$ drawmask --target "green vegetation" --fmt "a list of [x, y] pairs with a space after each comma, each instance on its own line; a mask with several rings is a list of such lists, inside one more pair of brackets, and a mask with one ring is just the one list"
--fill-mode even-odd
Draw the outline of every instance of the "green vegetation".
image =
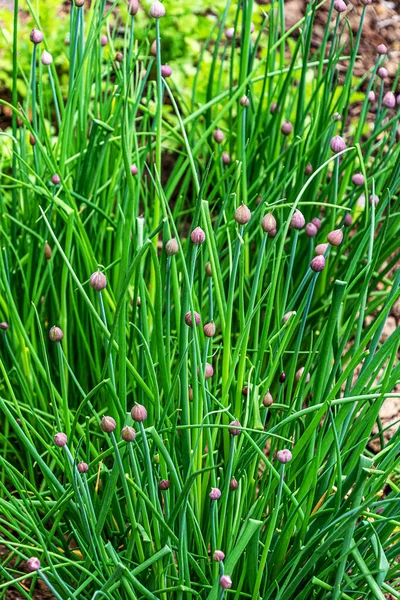
[[[13, 114], [12, 126], [1, 135], [0, 372], [0, 541], [6, 549], [0, 561], [0, 598], [11, 588], [30, 599], [39, 578], [58, 599], [187, 599], [322, 600], [397, 597], [399, 545], [398, 432], [387, 442], [378, 411], [400, 381], [399, 330], [382, 338], [386, 317], [399, 297], [400, 147], [396, 139], [399, 115], [387, 80], [376, 75], [386, 58], [383, 53], [361, 82], [352, 77], [367, 6], [361, 6], [358, 37], [343, 44], [346, 17], [331, 6], [324, 40], [316, 51], [310, 50], [317, 4], [311, 2], [301, 22], [284, 34], [284, 1], [261, 7], [249, 0], [219, 9], [217, 18], [195, 20], [188, 2], [175, 28], [173, 7], [165, 3], [166, 17], [150, 18], [150, 4], [133, 17], [118, 1], [106, 9], [104, 0], [96, 0], [88, 11], [74, 4], [62, 22], [70, 29], [70, 44], [66, 47], [53, 2], [33, 14], [34, 23], [46, 23], [43, 42], [28, 44], [30, 30], [15, 18], [12, 82], [13, 102], [1, 101]], [[175, 66], [169, 78], [164, 67], [171, 55], [177, 62], [181, 46], [198, 55], [195, 62]], [[24, 39], [19, 68], [15, 52]], [[209, 29], [196, 37], [196, 22]], [[338, 61], [348, 69], [339, 79]], [[379, 441], [377, 453], [369, 444], [374, 439]], [[39, 30], [30, 37], [39, 42]]]

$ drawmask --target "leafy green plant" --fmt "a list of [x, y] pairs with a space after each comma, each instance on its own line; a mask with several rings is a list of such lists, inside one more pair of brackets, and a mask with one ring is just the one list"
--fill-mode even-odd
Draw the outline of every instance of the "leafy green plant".
[[[359, 33], [347, 47], [341, 40], [346, 18], [331, 7], [324, 40], [316, 53], [310, 50], [317, 4], [309, 3], [302, 21], [285, 33], [283, 1], [268, 7], [268, 23], [250, 0], [222, 11], [199, 57], [190, 100], [172, 77], [164, 77], [164, 17], [148, 20], [148, 29], [138, 35], [135, 16], [125, 13], [124, 29], [109, 29], [109, 49], [100, 40], [120, 4], [108, 8], [98, 0], [85, 21], [84, 8], [73, 5], [70, 16], [69, 77], [65, 95], [55, 66], [40, 63], [43, 42], [31, 45], [32, 66], [25, 75], [29, 92], [23, 105], [18, 104], [17, 30], [14, 34], [13, 104], [2, 101], [14, 114], [12, 130], [2, 133], [0, 295], [2, 341], [0, 360], [1, 467], [0, 532], [7, 552], [2, 558], [0, 591], [14, 587], [25, 598], [32, 598], [37, 577], [59, 598], [170, 598], [333, 599], [398, 597], [398, 432], [387, 442], [378, 413], [399, 382], [399, 329], [383, 340], [385, 320], [400, 294], [398, 270], [400, 152], [396, 137], [399, 111], [390, 107], [387, 84], [376, 76], [384, 55], [366, 75], [366, 93], [352, 77], [367, 5], [362, 7]], [[349, 115], [350, 103], [362, 99], [360, 115], [355, 123]], [[346, 61], [347, 71], [339, 82], [338, 62]], [[368, 445], [374, 436], [381, 442], [376, 453]], [[116, 47], [124, 54], [114, 61]]]

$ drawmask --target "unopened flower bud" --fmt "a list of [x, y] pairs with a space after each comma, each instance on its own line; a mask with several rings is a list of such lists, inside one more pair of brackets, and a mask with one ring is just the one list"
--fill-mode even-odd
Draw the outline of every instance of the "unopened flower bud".
[[293, 128], [292, 124], [288, 121], [284, 121], [281, 127], [281, 131], [283, 135], [287, 136], [288, 134], [289, 136], [293, 129]]
[[318, 255], [324, 255], [329, 246], [327, 243], [323, 243], [318, 245], [315, 247], [315, 254]]
[[230, 576], [228, 575], [222, 575], [220, 578], [220, 585], [223, 590], [231, 589], [232, 585], [232, 581]]
[[103, 431], [107, 433], [110, 433], [114, 431], [116, 427], [116, 422], [112, 417], [108, 416], [103, 416], [101, 421], [100, 426]]
[[107, 35], [103, 34], [100, 37], [100, 43], [101, 47], [103, 47], [107, 46], [108, 42], [108, 38]]
[[325, 260], [324, 256], [320, 255], [317, 255], [317, 256], [313, 258], [310, 264], [310, 268], [315, 272], [320, 272], [324, 269], [325, 265]]
[[125, 426], [121, 431], [121, 436], [124, 441], [128, 443], [130, 443], [134, 441], [136, 437], [136, 432], [134, 428], [130, 426]]
[[35, 146], [37, 142], [36, 143], [36, 139], [32, 133], [30, 133], [29, 136], [29, 141], [31, 146]]
[[269, 111], [270, 109], [270, 114], [272, 114], [276, 111], [277, 105], [277, 104], [278, 103], [274, 102], [272, 103], [271, 103], [270, 107]]
[[157, 40], [155, 39], [152, 43], [150, 49], [150, 55], [154, 57], [158, 56], [157, 55]]
[[235, 491], [237, 490], [239, 485], [235, 477], [232, 477], [230, 481], [229, 487], [231, 491]]
[[61, 184], [60, 183], [60, 178], [58, 174], [54, 174], [51, 179], [52, 183], [55, 185]]
[[337, 135], [332, 138], [330, 143], [330, 147], [333, 152], [336, 153], [340, 152], [346, 149], [346, 145], [345, 141], [341, 136]]
[[45, 50], [44, 50], [41, 56], [41, 61], [44, 66], [48, 66], [52, 64], [53, 60], [53, 59], [50, 53]]
[[43, 41], [44, 37], [43, 33], [39, 30], [37, 29], [33, 29], [30, 34], [30, 40], [34, 45], [39, 44]]
[[364, 184], [364, 177], [362, 173], [355, 173], [352, 177], [352, 182], [357, 186], [363, 186]]
[[289, 320], [292, 315], [296, 315], [296, 311], [290, 311], [285, 314], [284, 315], [282, 320], [284, 324]]
[[316, 226], [318, 230], [321, 228], [321, 221], [318, 217], [314, 217], [311, 221], [311, 223], [312, 223]]
[[133, 176], [136, 176], [139, 172], [138, 168], [137, 168], [136, 164], [132, 164], [130, 167], [130, 171]]
[[330, 232], [327, 237], [329, 243], [333, 246], [338, 246], [342, 243], [343, 239], [343, 233], [341, 229], [337, 229]]
[[291, 451], [287, 449], [282, 449], [284, 450], [279, 450], [276, 454], [276, 458], [280, 463], [285, 464], [291, 461], [292, 459], [292, 455]]
[[333, 112], [332, 118], [334, 121], [338, 121], [340, 122], [342, 121], [342, 117], [340, 113], [339, 112], [335, 112], [334, 114]]
[[318, 232], [318, 228], [311, 222], [309, 223], [307, 223], [305, 229], [306, 235], [311, 238], [316, 236]]
[[165, 249], [166, 253], [168, 256], [172, 256], [176, 254], [179, 250], [179, 247], [178, 242], [176, 238], [170, 238], [165, 245]]
[[250, 102], [249, 98], [245, 95], [244, 95], [240, 98], [240, 102], [241, 106], [246, 107], [248, 107], [250, 103]]
[[52, 256], [52, 250], [47, 241], [45, 244], [44, 251], [44, 255], [46, 259], [46, 260], [50, 260]]
[[101, 291], [105, 289], [107, 284], [107, 280], [105, 275], [99, 271], [97, 271], [92, 274], [89, 281], [90, 282], [90, 286], [96, 291]]
[[[193, 327], [193, 322], [192, 313], [193, 312], [189, 311], [185, 314], [184, 318], [185, 322], [189, 327]], [[195, 326], [199, 325], [201, 321], [201, 317], [198, 313], [194, 311], [194, 316]]]
[[59, 432], [55, 434], [54, 439], [56, 446], [60, 447], [64, 447], [67, 443], [67, 435], [63, 432]]
[[392, 91], [388, 91], [384, 96], [382, 102], [383, 105], [387, 108], [394, 108], [396, 105], [396, 99], [394, 94]]
[[84, 6], [84, 0], [74, 0], [75, 6], [79, 8], [80, 8]]
[[238, 224], [243, 225], [247, 224], [250, 221], [251, 217], [251, 213], [248, 207], [243, 204], [242, 202], [241, 206], [238, 207], [235, 212], [235, 219]]
[[228, 40], [232, 40], [233, 39], [235, 35], [235, 31], [233, 27], [232, 27], [225, 30], [225, 35]]
[[230, 155], [229, 156], [228, 152], [224, 151], [221, 156], [223, 164], [226, 165], [230, 164], [231, 160]]
[[205, 240], [205, 236], [206, 238], [204, 231], [199, 227], [197, 227], [192, 231], [191, 236], [191, 241], [195, 244], [197, 245], [203, 243]]
[[89, 467], [88, 468], [88, 464], [85, 462], [82, 461], [77, 464], [77, 468], [78, 472], [82, 474], [87, 472]]
[[344, 226], [347, 227], [351, 227], [353, 222], [353, 221], [352, 217], [350, 213], [346, 213], [344, 220]]
[[58, 326], [54, 326], [50, 329], [49, 334], [49, 339], [53, 342], [59, 342], [63, 339], [64, 335], [61, 329], [62, 328], [56, 327]]
[[131, 410], [131, 414], [132, 418], [135, 422], [143, 422], [147, 417], [147, 412], [146, 408], [142, 405], [136, 402]]
[[335, 0], [334, 3], [334, 7], [337, 12], [342, 12], [346, 11], [347, 7], [344, 1], [342, 0]]
[[376, 49], [378, 54], [382, 55], [386, 55], [388, 50], [385, 44], [379, 44]]
[[[210, 363], [206, 363], [205, 370], [205, 379], [208, 379], [212, 377], [214, 373], [214, 370], [211, 364]], [[199, 367], [198, 366], [197, 371], [197, 372], [199, 376], [201, 372]]]
[[377, 195], [373, 195], [371, 194], [369, 198], [369, 202], [371, 206], [373, 202], [374, 203], [376, 207], [379, 202], [379, 197]]
[[9, 326], [7, 322], [1, 322], [0, 325], [0, 330], [5, 331], [9, 328]]
[[368, 99], [370, 102], [374, 102], [375, 100], [375, 92], [371, 90], [368, 94]]
[[272, 396], [269, 391], [264, 395], [262, 403], [264, 407], [269, 407], [273, 404], [273, 400]]
[[384, 79], [388, 77], [388, 72], [386, 68], [384, 67], [380, 67], [377, 72], [379, 77], [382, 79]]
[[[302, 367], [296, 372], [295, 377], [296, 381], [299, 382], [302, 377], [305, 370], [305, 369], [306, 368]], [[310, 380], [310, 373], [307, 373], [306, 376], [306, 382], [307, 384]]]
[[189, 401], [193, 401], [193, 390], [191, 386], [189, 386], [188, 389], [188, 393]]
[[156, 19], [162, 18], [165, 15], [166, 11], [165, 6], [160, 1], [156, 0], [151, 6], [149, 12], [150, 16]]
[[167, 78], [171, 76], [172, 74], [172, 67], [166, 64], [161, 66], [161, 73], [162, 77]]
[[160, 490], [165, 491], [169, 489], [170, 487], [170, 481], [165, 479], [164, 479], [159, 482], [158, 486]]
[[205, 270], [206, 274], [208, 277], [212, 277], [212, 270], [210, 262], [207, 262], [205, 266]]
[[211, 492], [209, 494], [210, 499], [213, 500], [218, 500], [221, 496], [221, 491], [217, 488], [211, 488]]
[[264, 232], [269, 233], [272, 231], [276, 230], [276, 220], [272, 213], [267, 213], [263, 218], [261, 222], [261, 225]]
[[290, 223], [290, 227], [293, 229], [299, 230], [304, 227], [305, 223], [305, 219], [303, 215], [300, 210], [296, 209], [291, 219]]
[[305, 174], [308, 175], [312, 174], [313, 172], [313, 167], [311, 163], [309, 162], [306, 166], [305, 170]]
[[224, 560], [225, 558], [225, 554], [220, 550], [215, 550], [213, 554], [213, 560], [216, 562], [220, 562]]
[[137, 13], [139, 9], [139, 4], [138, 0], [128, 0], [128, 9], [129, 13], [131, 16], [135, 16]]
[[280, 375], [279, 379], [280, 383], [284, 383], [286, 379], [286, 373], [284, 372], [283, 371]]
[[32, 557], [27, 560], [27, 570], [31, 572], [38, 571], [41, 567], [41, 565], [40, 560], [36, 557]]
[[240, 421], [239, 423], [238, 419], [236, 419], [230, 423], [229, 433], [233, 436], [237, 436], [241, 434], [242, 431]]
[[203, 328], [204, 334], [205, 336], [210, 338], [214, 336], [216, 331], [216, 327], [214, 321], [212, 321], [210, 322], [205, 324]]
[[213, 137], [216, 142], [220, 144], [221, 143], [222, 143], [225, 138], [225, 137], [223, 133], [220, 129], [216, 129], [213, 133]]

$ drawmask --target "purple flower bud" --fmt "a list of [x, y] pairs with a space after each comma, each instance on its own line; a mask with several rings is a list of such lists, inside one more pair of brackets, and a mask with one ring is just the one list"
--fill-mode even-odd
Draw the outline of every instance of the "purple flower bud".
[[355, 173], [352, 177], [352, 182], [357, 186], [363, 186], [364, 184], [364, 177], [362, 173]]
[[167, 78], [171, 76], [172, 74], [172, 68], [168, 65], [166, 64], [161, 66], [161, 75], [165, 78]]
[[[214, 372], [214, 370], [211, 364], [207, 362], [205, 368], [205, 379], [209, 379], [213, 376]], [[197, 369], [197, 374], [200, 375], [201, 373], [199, 366]]]
[[215, 550], [213, 554], [213, 560], [216, 562], [220, 562], [224, 560], [225, 558], [225, 554], [220, 550]]
[[67, 436], [66, 434], [62, 432], [59, 432], [55, 434], [54, 439], [55, 444], [59, 447], [64, 447], [67, 443]]
[[341, 136], [338, 135], [333, 137], [330, 143], [330, 147], [333, 152], [336, 153], [340, 152], [346, 149], [346, 144], [344, 140]]
[[307, 223], [305, 229], [306, 235], [311, 238], [316, 236], [318, 232], [318, 228], [311, 222], [309, 223]]
[[228, 152], [225, 151], [221, 153], [223, 154], [221, 155], [223, 164], [226, 165], [230, 164], [231, 160], [230, 155], [229, 156]]
[[125, 426], [121, 431], [121, 436], [122, 438], [125, 442], [130, 443], [134, 441], [136, 437], [136, 432], [134, 428], [129, 426]]
[[308, 175], [312, 174], [313, 172], [313, 167], [311, 163], [309, 162], [306, 167], [305, 170], [305, 174]]
[[290, 223], [290, 228], [299, 230], [303, 228], [305, 224], [305, 219], [303, 215], [300, 210], [296, 209], [292, 217]]
[[333, 246], [338, 246], [342, 243], [343, 239], [343, 233], [341, 229], [337, 229], [330, 232], [327, 237], [329, 243]]
[[168, 256], [172, 256], [178, 252], [179, 251], [179, 247], [178, 242], [176, 238], [170, 238], [165, 245], [165, 249], [166, 253]]
[[225, 30], [225, 35], [228, 40], [232, 40], [233, 39], [235, 35], [235, 31], [233, 27], [232, 27]]
[[263, 218], [261, 224], [262, 228], [264, 232], [269, 233], [274, 230], [276, 230], [276, 220], [272, 213], [267, 213]]
[[242, 202], [241, 206], [240, 206], [236, 209], [234, 218], [238, 224], [243, 225], [247, 224], [250, 221], [251, 217], [251, 213], [248, 207], [243, 204]]
[[170, 481], [165, 479], [162, 480], [161, 479], [158, 485], [158, 486], [160, 490], [165, 491], [169, 489], [170, 487]]
[[40, 570], [41, 565], [40, 560], [36, 557], [32, 557], [27, 560], [27, 570], [31, 572]]
[[376, 49], [378, 54], [382, 55], [386, 55], [388, 50], [385, 44], [379, 44]]
[[139, 9], [139, 4], [138, 0], [128, 0], [128, 9], [129, 13], [131, 16], [135, 16], [137, 13]]
[[276, 456], [277, 460], [283, 464], [285, 464], [291, 461], [292, 459], [292, 454], [290, 450], [288, 449], [282, 449], [284, 450], [279, 450], [276, 454]]
[[232, 581], [230, 576], [228, 575], [222, 575], [220, 578], [220, 585], [223, 590], [231, 589], [232, 585]]
[[268, 237], [273, 238], [275, 238], [277, 234], [277, 230], [275, 229], [274, 229], [269, 232], [268, 233]]
[[37, 29], [33, 29], [30, 34], [30, 40], [34, 45], [39, 44], [43, 41], [44, 37], [43, 33], [39, 30]]
[[230, 481], [229, 487], [231, 491], [235, 491], [237, 490], [239, 485], [235, 477], [232, 477]]
[[139, 172], [137, 167], [136, 164], [132, 164], [130, 167], [130, 171], [133, 176], [136, 176]]
[[[192, 311], [188, 311], [185, 315], [184, 318], [185, 322], [189, 327], [193, 327]], [[194, 316], [195, 324], [196, 328], [200, 324], [201, 320], [200, 314], [194, 311]]]
[[41, 56], [41, 61], [44, 66], [48, 66], [53, 63], [53, 59], [50, 53], [45, 50], [44, 50]]
[[[305, 370], [305, 367], [302, 367], [296, 372], [295, 377], [296, 381], [299, 382], [302, 377]], [[307, 384], [310, 380], [310, 373], [307, 373], [306, 375], [306, 379], [305, 380]]]
[[395, 108], [396, 104], [396, 99], [394, 94], [392, 91], [388, 91], [384, 96], [382, 101], [383, 105], [387, 108]]
[[285, 314], [284, 315], [282, 320], [285, 325], [288, 320], [289, 320], [291, 316], [296, 314], [296, 311], [290, 311]]
[[157, 40], [154, 40], [151, 45], [150, 50], [150, 55], [154, 57], [158, 56], [157, 55]]
[[100, 426], [103, 431], [107, 433], [110, 433], [114, 431], [116, 427], [116, 422], [112, 417], [108, 416], [103, 416], [101, 421]]
[[165, 6], [160, 1], [156, 0], [151, 6], [149, 12], [150, 16], [156, 19], [158, 19], [164, 16], [166, 12]]
[[317, 227], [318, 231], [321, 227], [321, 221], [318, 217], [315, 217], [310, 221]]
[[327, 243], [323, 243], [318, 245], [315, 247], [315, 253], [317, 256], [321, 256], [324, 255], [329, 246]]
[[241, 106], [246, 107], [248, 107], [250, 103], [250, 102], [249, 98], [245, 95], [244, 95], [240, 98], [240, 102]]
[[310, 268], [315, 272], [320, 272], [324, 269], [325, 265], [325, 260], [324, 256], [320, 255], [317, 255], [317, 256], [313, 258], [310, 264]]
[[342, 0], [335, 0], [334, 3], [334, 7], [337, 12], [342, 12], [346, 11], [347, 7], [344, 1]]
[[206, 323], [203, 328], [203, 331], [205, 336], [210, 338], [214, 336], [216, 331], [216, 327], [214, 321], [208, 323]]
[[107, 46], [108, 42], [108, 38], [107, 35], [103, 34], [100, 37], [100, 45], [103, 47]]
[[1, 322], [0, 325], [0, 330], [6, 331], [9, 327], [8, 323], [6, 322]]
[[289, 136], [293, 129], [293, 128], [292, 124], [288, 121], [284, 121], [281, 127], [281, 131], [283, 135], [287, 136], [288, 134]]
[[122, 63], [124, 59], [124, 56], [122, 52], [117, 52], [115, 56], [115, 59], [118, 63]]
[[368, 99], [370, 102], [374, 102], [375, 100], [375, 92], [371, 90], [368, 94]]
[[344, 220], [344, 226], [347, 227], [351, 227], [353, 221], [352, 217], [350, 213], [346, 213]]
[[196, 227], [192, 232], [191, 235], [191, 242], [197, 245], [200, 244], [204, 242], [206, 237], [204, 232], [200, 227]]
[[213, 137], [216, 142], [220, 144], [221, 143], [224, 141], [225, 137], [223, 133], [220, 129], [216, 129], [213, 133]]
[[218, 500], [221, 496], [221, 491], [217, 488], [211, 488], [211, 492], [210, 492], [209, 496], [211, 500]]
[[271, 103], [270, 107], [269, 111], [270, 109], [270, 114], [274, 114], [274, 111], [275, 113], [277, 107], [277, 103], [276, 102], [272, 102], [274, 103]]
[[370, 206], [373, 202], [374, 203], [376, 207], [379, 201], [379, 197], [377, 195], [373, 195], [371, 194], [369, 198]]
[[60, 183], [60, 178], [58, 174], [54, 174], [51, 179], [52, 183], [55, 185], [61, 184]]
[[388, 77], [388, 72], [386, 68], [384, 67], [380, 67], [377, 72], [379, 77], [382, 79], [384, 79]]
[[240, 421], [239, 423], [238, 419], [236, 419], [230, 423], [229, 433], [233, 436], [237, 436], [241, 434], [242, 431]]
[[272, 396], [269, 391], [264, 395], [262, 403], [264, 407], [269, 407], [273, 404], [273, 400]]
[[400, 94], [398, 95], [397, 96], [396, 101], [397, 105], [400, 105]]
[[82, 474], [87, 472], [89, 467], [88, 468], [88, 464], [85, 462], [82, 461], [77, 464], [77, 466], [78, 472]]
[[284, 372], [282, 372], [279, 377], [279, 379], [280, 383], [284, 383], [286, 379], [286, 373]]
[[90, 282], [90, 286], [96, 291], [101, 291], [105, 289], [107, 284], [107, 280], [105, 275], [99, 271], [97, 271], [92, 274], [89, 281]]
[[53, 342], [59, 342], [63, 339], [64, 335], [61, 329], [62, 328], [56, 327], [58, 326], [54, 326], [50, 329], [49, 334], [49, 339]]
[[147, 412], [146, 408], [142, 405], [137, 403], [136, 402], [131, 410], [131, 414], [132, 418], [135, 422], [143, 422], [147, 417]]

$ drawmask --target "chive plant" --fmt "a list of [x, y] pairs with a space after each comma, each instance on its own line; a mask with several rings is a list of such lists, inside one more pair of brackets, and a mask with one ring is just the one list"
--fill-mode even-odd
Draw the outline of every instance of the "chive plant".
[[[168, 3], [146, 4], [148, 31], [139, 39], [134, 32], [138, 3], [94, 1], [88, 9], [78, 0], [70, 6], [69, 79], [65, 98], [38, 13], [30, 6], [35, 24], [30, 73], [19, 72], [15, 45], [13, 102], [0, 101], [13, 112], [12, 129], [2, 133], [1, 181], [0, 324], [0, 477], [1, 597], [14, 588], [22, 598], [33, 598], [38, 578], [57, 599], [223, 599], [279, 600], [399, 598], [399, 433], [389, 438], [379, 416], [382, 405], [399, 395], [399, 328], [383, 337], [385, 322], [399, 298], [400, 154], [395, 83], [376, 75], [390, 55], [377, 48], [377, 61], [360, 82], [353, 77], [367, 4], [351, 9], [360, 13], [360, 30], [354, 40], [348, 29], [344, 2], [332, 3], [322, 43], [313, 50], [313, 24], [321, 5], [307, 2], [303, 18], [287, 32], [283, 0], [259, 7], [250, 0], [228, 5], [211, 28], [198, 62], [192, 90], [174, 86], [174, 73], [164, 65], [163, 30], [177, 25], [168, 15]], [[18, 79], [28, 80], [30, 95], [18, 104]], [[16, 3], [14, 41], [19, 26]], [[206, 84], [206, 98], [200, 94], [199, 84]]]

